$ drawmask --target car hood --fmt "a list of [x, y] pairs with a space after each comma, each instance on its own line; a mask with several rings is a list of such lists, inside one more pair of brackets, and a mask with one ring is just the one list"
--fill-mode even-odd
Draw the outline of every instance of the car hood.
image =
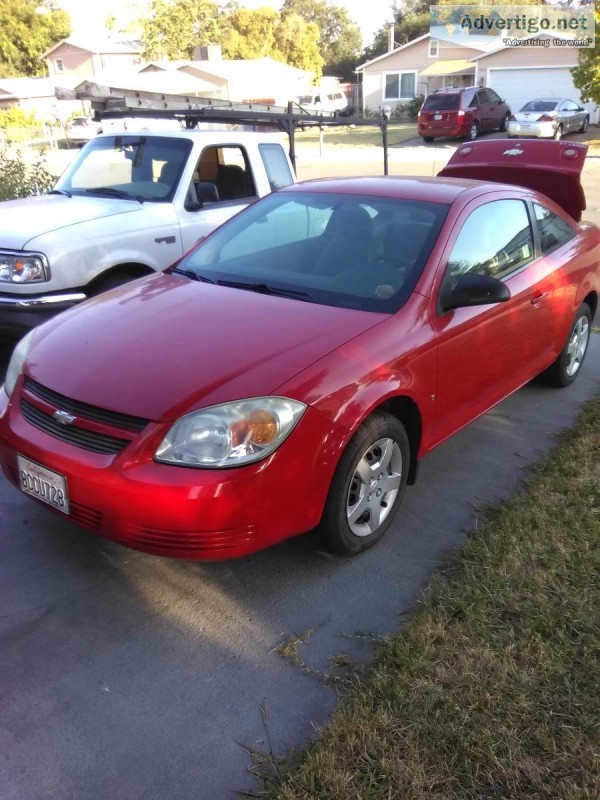
[[584, 144], [560, 141], [522, 140], [490, 140], [464, 144], [455, 151], [445, 168], [437, 174], [446, 177], [476, 179], [520, 186], [543, 193], [566, 211], [574, 220], [579, 221], [586, 206], [585, 196], [580, 179], [588, 147]]
[[93, 299], [37, 328], [24, 371], [40, 384], [70, 398], [114, 411], [155, 420], [171, 421], [191, 410], [235, 399], [272, 394], [293, 376], [344, 343], [384, 320], [388, 315], [338, 308], [202, 283], [177, 276], [163, 274], [146, 277]]
[[0, 248], [20, 250], [25, 249], [29, 241], [50, 232], [92, 220], [110, 216], [138, 211], [142, 206], [137, 202], [106, 197], [84, 196], [70, 196], [50, 194], [2, 202], [2, 213], [0, 219]]

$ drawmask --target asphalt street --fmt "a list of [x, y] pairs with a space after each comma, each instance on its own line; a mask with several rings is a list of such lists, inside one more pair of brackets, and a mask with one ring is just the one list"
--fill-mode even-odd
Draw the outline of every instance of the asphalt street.
[[[140, 554], [96, 538], [31, 502], [0, 477], [0, 799], [14, 800], [230, 800], [238, 790], [256, 790], [249, 750], [277, 753], [306, 744], [328, 718], [336, 702], [336, 693], [325, 677], [338, 673], [329, 660], [340, 653], [361, 661], [370, 659], [376, 639], [397, 629], [417, 601], [433, 570], [479, 521], [480, 504], [497, 503], [519, 490], [529, 473], [528, 467], [552, 446], [556, 433], [570, 425], [582, 404], [600, 390], [600, 336], [594, 334], [583, 372], [571, 387], [557, 391], [534, 381], [424, 459], [417, 485], [409, 488], [393, 530], [377, 547], [352, 560], [321, 553], [309, 537], [301, 537], [243, 560], [211, 564], [181, 562]], [[296, 641], [297, 660], [283, 658], [277, 646]], [[6, 368], [9, 347], [1, 352], [0, 376]], [[346, 163], [346, 173], [360, 169]]]

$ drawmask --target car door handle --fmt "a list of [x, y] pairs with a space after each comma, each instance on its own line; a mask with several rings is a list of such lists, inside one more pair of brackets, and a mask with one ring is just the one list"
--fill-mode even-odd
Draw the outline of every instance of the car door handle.
[[544, 299], [548, 296], [548, 292], [539, 292], [531, 299], [530, 303], [535, 307], [539, 306]]

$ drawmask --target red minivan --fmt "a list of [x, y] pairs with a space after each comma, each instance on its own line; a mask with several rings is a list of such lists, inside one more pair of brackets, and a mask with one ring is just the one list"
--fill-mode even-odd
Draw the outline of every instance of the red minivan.
[[428, 144], [438, 137], [464, 138], [474, 141], [480, 132], [498, 129], [505, 132], [510, 114], [510, 108], [505, 102], [493, 89], [471, 87], [460, 89], [445, 88], [437, 90], [426, 98], [418, 114], [418, 132]]

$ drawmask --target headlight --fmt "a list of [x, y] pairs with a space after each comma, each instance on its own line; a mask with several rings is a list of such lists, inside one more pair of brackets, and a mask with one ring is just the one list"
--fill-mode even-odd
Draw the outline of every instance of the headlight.
[[22, 370], [23, 365], [29, 352], [34, 332], [33, 329], [21, 339], [16, 346], [12, 354], [5, 377], [4, 388], [6, 394], [10, 397], [14, 389], [15, 384]]
[[304, 413], [306, 405], [297, 401], [280, 397], [264, 397], [233, 402], [207, 408], [184, 416], [173, 425], [156, 452], [155, 457], [157, 461], [177, 465], [210, 468], [232, 467], [257, 461], [271, 454], [286, 438]]
[[46, 257], [40, 253], [0, 253], [0, 281], [14, 283], [27, 283], [48, 281], [50, 277], [50, 271]]

